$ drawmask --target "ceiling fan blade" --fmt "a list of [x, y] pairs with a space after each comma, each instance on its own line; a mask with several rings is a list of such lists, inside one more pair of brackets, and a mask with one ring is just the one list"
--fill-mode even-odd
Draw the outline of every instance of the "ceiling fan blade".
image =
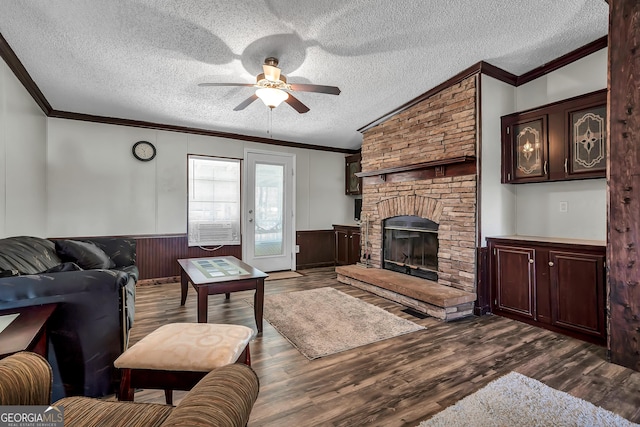
[[197, 85], [202, 87], [209, 86], [236, 86], [251, 87], [255, 86], [254, 84], [242, 83], [200, 83]]
[[235, 110], [233, 111], [239, 111], [244, 109], [256, 100], [259, 98], [255, 94], [245, 100], [233, 109]]
[[289, 93], [289, 97], [284, 101], [297, 111], [298, 113], [303, 114], [309, 111], [309, 108], [296, 98], [290, 94]]
[[337, 87], [333, 86], [329, 86], [309, 84], [298, 84], [290, 83], [291, 90], [298, 91], [313, 92], [329, 94], [335, 95], [339, 95], [342, 91]]

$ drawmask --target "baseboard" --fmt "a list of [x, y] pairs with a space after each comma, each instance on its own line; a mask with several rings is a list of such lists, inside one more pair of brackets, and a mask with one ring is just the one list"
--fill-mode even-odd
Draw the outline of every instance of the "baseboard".
[[139, 286], [145, 286], [172, 283], [180, 282], [180, 276], [171, 276], [169, 277], [160, 278], [146, 279], [142, 279], [138, 281], [136, 285]]

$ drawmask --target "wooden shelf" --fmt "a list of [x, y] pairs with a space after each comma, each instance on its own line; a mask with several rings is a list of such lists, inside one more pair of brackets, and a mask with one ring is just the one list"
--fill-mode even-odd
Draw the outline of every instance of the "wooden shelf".
[[367, 178], [376, 177], [383, 181], [405, 181], [413, 179], [418, 179], [475, 174], [476, 170], [476, 156], [462, 156], [460, 157], [431, 161], [410, 165], [356, 173], [355, 175], [361, 178]]

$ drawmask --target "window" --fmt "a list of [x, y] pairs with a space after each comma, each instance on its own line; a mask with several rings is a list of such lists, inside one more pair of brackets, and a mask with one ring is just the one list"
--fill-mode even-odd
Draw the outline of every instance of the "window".
[[225, 245], [240, 245], [240, 160], [188, 155], [188, 246]]

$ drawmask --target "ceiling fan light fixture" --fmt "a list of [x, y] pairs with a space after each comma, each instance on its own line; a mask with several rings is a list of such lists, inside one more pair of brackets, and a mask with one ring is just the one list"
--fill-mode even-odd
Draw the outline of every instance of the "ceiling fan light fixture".
[[267, 107], [274, 109], [289, 97], [288, 93], [282, 90], [274, 88], [261, 88], [256, 90], [255, 94], [260, 98]]
[[275, 82], [279, 80], [280, 78], [281, 70], [277, 67], [265, 64], [263, 66], [263, 70], [265, 78], [270, 81]]

